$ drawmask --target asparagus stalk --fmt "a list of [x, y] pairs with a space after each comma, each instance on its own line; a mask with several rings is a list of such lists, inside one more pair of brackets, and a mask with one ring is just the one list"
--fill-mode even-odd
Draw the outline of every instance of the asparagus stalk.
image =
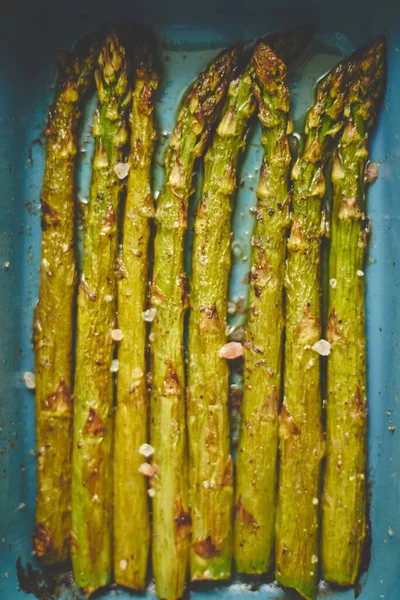
[[146, 323], [142, 316], [146, 308], [149, 252], [150, 220], [153, 216], [153, 199], [150, 183], [152, 158], [155, 133], [153, 114], [155, 92], [158, 86], [159, 77], [155, 63], [155, 41], [149, 31], [135, 31], [133, 57], [135, 68], [135, 81], [130, 118], [131, 132], [127, 193], [123, 231], [123, 247], [120, 261], [121, 267], [118, 285], [118, 314], [119, 328], [123, 337], [118, 351], [119, 364], [117, 403], [115, 422], [114, 479], [114, 575], [117, 583], [138, 590], [145, 589], [150, 537], [147, 486], [144, 475], [139, 472], [140, 465], [145, 459], [139, 453], [140, 446], [148, 441], [148, 400], [146, 376]]
[[250, 574], [261, 574], [268, 570], [272, 562], [275, 533], [275, 528], [278, 434], [278, 416], [281, 382], [282, 338], [284, 324], [283, 303], [283, 290], [285, 266], [286, 232], [289, 225], [289, 208], [288, 183], [290, 156], [287, 134], [291, 132], [290, 99], [286, 79], [286, 67], [269, 46], [262, 42], [256, 47], [252, 61], [254, 68], [254, 90], [259, 106], [259, 116], [262, 126], [262, 141], [264, 155], [258, 190], [257, 222], [253, 241], [254, 249], [249, 306], [249, 316], [245, 332], [246, 336], [244, 358], [244, 387], [242, 403], [242, 426], [240, 432], [236, 472], [236, 508], [234, 553], [237, 571]]
[[195, 158], [202, 155], [212, 124], [220, 113], [229, 83], [236, 65], [236, 48], [220, 54], [207, 70], [198, 77], [182, 104], [166, 158], [166, 183], [158, 201], [156, 216], [157, 227], [154, 255], [154, 272], [151, 290], [152, 315], [155, 315], [150, 336], [152, 365], [151, 428], [151, 443], [155, 450], [153, 462], [158, 473], [152, 478], [153, 508], [153, 534], [152, 555], [157, 594], [163, 599], [174, 600], [182, 596], [185, 586], [189, 554], [190, 530], [184, 388], [183, 325], [186, 307], [183, 262], [184, 237], [187, 225], [188, 199], [192, 190], [192, 175]]
[[71, 393], [73, 320], [76, 286], [76, 259], [74, 241], [75, 196], [74, 192], [77, 143], [77, 131], [80, 121], [82, 100], [93, 79], [93, 68], [98, 50], [96, 40], [90, 36], [82, 40], [66, 58], [61, 68], [55, 100], [50, 110], [46, 132], [47, 141], [44, 178], [41, 198], [42, 210], [42, 252], [40, 270], [39, 299], [34, 315], [34, 338], [36, 386], [37, 497], [34, 542], [36, 556], [50, 563], [68, 559], [70, 551], [69, 538], [71, 526], [71, 500], [72, 402]]
[[188, 414], [192, 529], [191, 580], [230, 578], [231, 571], [232, 549], [233, 464], [230, 450], [228, 405], [229, 371], [226, 359], [218, 354], [226, 342], [227, 290], [230, 265], [230, 247], [231, 197], [236, 187], [238, 153], [244, 148], [249, 119], [255, 110], [255, 101], [252, 91], [251, 68], [247, 67], [243, 73], [230, 84], [227, 99], [212, 144], [206, 154], [204, 180], [201, 199], [196, 218], [190, 292]]
[[72, 552], [74, 576], [78, 585], [90, 593], [110, 581], [112, 561], [111, 535], [112, 511], [112, 480], [111, 455], [113, 436], [113, 376], [111, 369], [114, 347], [112, 332], [115, 326], [117, 284], [115, 273], [118, 245], [117, 228], [121, 186], [116, 170], [122, 159], [122, 148], [127, 140], [125, 112], [130, 98], [125, 53], [115, 33], [110, 32], [99, 55], [95, 76], [100, 105], [95, 114], [93, 133], [96, 139], [89, 209], [85, 225], [83, 270], [78, 295], [78, 319], [75, 390], [74, 433], [72, 476], [72, 521], [73, 539]]
[[321, 222], [321, 199], [325, 192], [323, 169], [334, 139], [342, 128], [343, 108], [350, 65], [344, 60], [318, 83], [316, 102], [308, 114], [305, 127], [306, 139], [304, 151], [299, 157], [292, 170], [293, 188], [292, 206], [293, 223], [288, 244], [289, 253], [286, 274], [287, 304], [287, 325], [286, 330], [284, 398], [280, 414], [280, 470], [276, 530], [276, 577], [279, 582], [295, 589], [306, 598], [315, 598], [318, 569], [318, 543], [320, 464], [324, 451], [324, 443], [321, 420], [320, 365], [317, 343], [321, 336], [320, 311], [320, 246], [323, 229]]
[[326, 469], [324, 483], [322, 539], [322, 572], [325, 579], [340, 585], [354, 584], [359, 572], [362, 550], [366, 532], [366, 376], [364, 287], [364, 263], [368, 233], [368, 222], [365, 216], [365, 196], [364, 175], [368, 152], [368, 137], [375, 120], [384, 82], [385, 44], [380, 37], [368, 48], [360, 59], [359, 72], [351, 87], [345, 110], [345, 125], [334, 156], [332, 173], [333, 193], [333, 211], [329, 271], [330, 284], [327, 338], [331, 345], [331, 352], [328, 361], [328, 386], [326, 452]]

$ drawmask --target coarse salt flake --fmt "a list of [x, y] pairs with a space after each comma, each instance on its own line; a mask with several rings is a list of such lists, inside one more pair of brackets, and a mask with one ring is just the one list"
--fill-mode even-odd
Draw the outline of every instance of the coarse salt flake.
[[147, 490], [149, 491], [147, 492], [149, 497], [154, 498], [154, 497], [156, 494], [155, 490], [151, 488]]
[[235, 359], [243, 355], [243, 347], [241, 343], [232, 341], [233, 342], [229, 342], [220, 348], [219, 353], [219, 357], [229, 359], [227, 360]]
[[119, 329], [114, 329], [112, 330], [111, 331], [111, 336], [114, 341], [120, 342], [123, 338], [123, 334], [121, 330]]
[[113, 298], [113, 296], [108, 294], [104, 296], [104, 300], [107, 302], [112, 302]]
[[125, 570], [127, 566], [127, 560], [123, 559], [119, 562], [119, 565], [121, 569], [121, 570]]
[[322, 356], [326, 356], [330, 355], [331, 345], [327, 340], [321, 339], [312, 346], [312, 350], [313, 350]]
[[357, 270], [357, 276], [360, 277], [364, 277], [364, 272], [361, 270]]
[[333, 278], [331, 279], [330, 279], [329, 283], [331, 288], [334, 289], [337, 287], [337, 280]]
[[137, 367], [132, 370], [132, 378], [135, 379], [139, 379], [143, 376], [143, 372], [141, 368], [139, 367]]
[[110, 367], [110, 371], [114, 373], [118, 372], [119, 368], [119, 363], [118, 359], [113, 359]]
[[147, 322], [152, 322], [154, 319], [157, 311], [156, 308], [151, 308], [143, 312], [142, 313], [142, 318]]
[[123, 179], [127, 177], [130, 169], [130, 167], [129, 163], [117, 163], [114, 168], [114, 171], [119, 179]]
[[369, 162], [366, 167], [365, 170], [365, 176], [367, 183], [371, 183], [375, 181], [378, 178], [379, 174], [379, 168], [377, 164], [373, 162]]
[[389, 525], [388, 532], [389, 537], [393, 537], [393, 531], [391, 527]]
[[32, 390], [35, 389], [36, 385], [35, 380], [35, 374], [31, 372], [27, 371], [25, 371], [23, 377], [24, 381], [27, 388]]
[[316, 564], [318, 562], [318, 558], [314, 553], [311, 558], [311, 562], [312, 564]]
[[157, 468], [156, 465], [154, 465], [147, 463], [142, 463], [139, 468], [138, 471], [143, 474], [147, 477], [151, 477], [157, 472]]
[[314, 497], [312, 501], [312, 504], [316, 506], [317, 505], [319, 504], [319, 499], [315, 497]]
[[145, 443], [141, 445], [139, 449], [139, 454], [146, 457], [147, 458], [154, 454], [154, 448], [149, 444]]

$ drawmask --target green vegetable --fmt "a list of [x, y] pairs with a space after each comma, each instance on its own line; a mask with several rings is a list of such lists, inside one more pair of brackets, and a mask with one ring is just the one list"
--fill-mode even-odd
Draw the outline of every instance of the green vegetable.
[[227, 289], [230, 266], [231, 218], [231, 197], [236, 188], [238, 153], [245, 145], [248, 122], [255, 109], [255, 100], [252, 93], [251, 70], [249, 66], [241, 75], [230, 84], [227, 99], [212, 144], [205, 157], [205, 167], [203, 188], [196, 219], [190, 292], [189, 348], [188, 416], [192, 528], [191, 580], [230, 578], [231, 572], [232, 546], [233, 466], [230, 450], [228, 405], [229, 371], [226, 359], [218, 354], [226, 341]]
[[121, 191], [121, 184], [117, 172], [122, 159], [122, 149], [127, 141], [126, 112], [130, 98], [125, 51], [113, 31], [107, 37], [99, 57], [95, 75], [100, 104], [95, 114], [93, 132], [96, 142], [89, 207], [84, 234], [84, 254], [83, 271], [79, 288], [75, 388], [74, 435], [72, 474], [72, 549], [73, 569], [76, 583], [89, 593], [110, 582], [112, 567], [112, 509], [113, 493], [111, 456], [113, 441], [113, 383], [112, 362], [114, 351], [112, 332], [116, 323], [116, 296], [117, 292], [116, 265], [118, 246], [117, 229]]
[[276, 577], [279, 582], [295, 589], [306, 598], [315, 598], [318, 573], [318, 544], [320, 465], [324, 450], [324, 443], [321, 420], [320, 365], [317, 342], [321, 339], [320, 306], [320, 246], [324, 228], [321, 213], [321, 200], [325, 192], [323, 166], [329, 155], [333, 140], [341, 130], [346, 86], [351, 64], [344, 60], [318, 83], [316, 101], [308, 114], [305, 127], [306, 138], [305, 147], [292, 169], [293, 188], [292, 205], [293, 223], [288, 244], [289, 255], [286, 273], [287, 312], [284, 382], [284, 397], [280, 415], [280, 468], [276, 531]]
[[345, 125], [334, 156], [332, 173], [333, 193], [333, 211], [329, 271], [329, 312], [327, 338], [331, 345], [331, 352], [328, 359], [328, 399], [327, 404], [326, 469], [324, 483], [322, 538], [322, 574], [326, 580], [342, 585], [353, 585], [359, 572], [363, 546], [366, 533], [366, 429], [367, 425], [364, 281], [364, 263], [369, 226], [366, 216], [364, 172], [368, 154], [368, 137], [376, 117], [385, 79], [385, 45], [382, 38], [378, 38], [361, 56], [357, 75], [350, 88], [345, 110]]
[[291, 132], [290, 100], [286, 77], [286, 66], [265, 42], [261, 42], [256, 47], [252, 61], [253, 67], [254, 90], [259, 104], [259, 116], [262, 126], [262, 141], [264, 156], [258, 191], [257, 222], [253, 240], [254, 250], [249, 305], [249, 318], [245, 329], [244, 376], [244, 387], [242, 403], [242, 424], [240, 432], [236, 471], [236, 505], [234, 553], [237, 571], [251, 574], [260, 574], [267, 571], [273, 560], [275, 532], [278, 432], [278, 418], [281, 384], [282, 338], [284, 323], [283, 300], [286, 242], [286, 231], [289, 225], [289, 207], [288, 184], [290, 156], [287, 134]]
[[184, 391], [185, 385], [183, 350], [183, 328], [186, 303], [183, 262], [184, 237], [187, 226], [188, 199], [192, 191], [192, 173], [195, 159], [202, 155], [213, 123], [220, 113], [229, 83], [236, 65], [237, 50], [233, 48], [220, 54], [207, 70], [198, 77], [182, 104], [165, 161], [166, 182], [158, 201], [156, 216], [157, 230], [155, 239], [153, 280], [151, 288], [152, 312], [150, 318], [154, 317], [150, 336], [152, 385], [151, 408], [151, 444], [154, 448], [153, 466], [158, 470], [152, 479], [153, 501], [153, 529], [152, 552], [153, 568], [158, 596], [163, 599], [174, 600], [182, 596], [186, 582], [190, 540], [190, 527]]
[[46, 133], [47, 140], [44, 178], [41, 198], [42, 210], [42, 250], [40, 270], [39, 298], [34, 317], [34, 340], [36, 383], [36, 435], [38, 466], [37, 471], [37, 497], [34, 542], [36, 556], [50, 563], [62, 561], [69, 557], [70, 549], [69, 539], [71, 526], [71, 500], [72, 402], [71, 393], [73, 326], [76, 286], [76, 259], [74, 241], [76, 152], [77, 148], [77, 132], [80, 122], [82, 101], [88, 88], [93, 81], [93, 70], [98, 51], [97, 40], [92, 36], [86, 36], [61, 63], [55, 101], [50, 109]]
[[121, 267], [118, 285], [118, 334], [123, 336], [118, 353], [119, 365], [115, 427], [114, 472], [114, 575], [117, 583], [138, 590], [145, 589], [150, 540], [150, 525], [146, 477], [139, 471], [140, 465], [146, 460], [139, 452], [140, 447], [148, 441], [148, 399], [146, 375], [146, 324], [142, 315], [146, 309], [149, 254], [150, 220], [153, 216], [153, 200], [150, 182], [155, 131], [153, 118], [154, 94], [158, 86], [159, 77], [155, 63], [155, 41], [150, 32], [139, 30], [132, 33], [135, 80], [130, 118], [131, 132], [127, 194], [123, 231], [123, 247], [120, 262]]

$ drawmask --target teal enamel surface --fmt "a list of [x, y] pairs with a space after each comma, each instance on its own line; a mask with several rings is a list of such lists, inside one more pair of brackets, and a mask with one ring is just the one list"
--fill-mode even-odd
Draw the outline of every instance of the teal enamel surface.
[[[372, 534], [371, 560], [368, 572], [361, 578], [360, 600], [400, 599], [400, 332], [400, 100], [400, 10], [386, 0], [377, 5], [368, 0], [340, 1], [322, 6], [315, 0], [304, 2], [250, 0], [246, 3], [204, 0], [196, 5], [179, 0], [168, 3], [153, 0], [135, 5], [127, 0], [106, 1], [74, 0], [59, 6], [44, 0], [33, 3], [17, 2], [4, 9], [0, 25], [0, 131], [0, 179], [1, 183], [0, 252], [0, 600], [16, 600], [36, 597], [19, 590], [16, 565], [19, 556], [24, 567], [29, 561], [37, 568], [31, 553], [35, 495], [34, 395], [24, 386], [23, 373], [34, 369], [31, 344], [32, 312], [36, 300], [40, 254], [40, 191], [44, 165], [43, 131], [48, 107], [53, 96], [55, 76], [54, 58], [56, 50], [69, 49], [80, 35], [111, 20], [132, 18], [154, 26], [162, 41], [163, 76], [157, 111], [159, 138], [153, 190], [160, 190], [163, 181], [162, 158], [183, 92], [219, 49], [240, 38], [247, 43], [270, 31], [302, 23], [316, 23], [320, 26], [312, 46], [297, 62], [290, 76], [295, 121], [299, 130], [305, 111], [311, 103], [316, 80], [342, 56], [380, 33], [386, 34], [388, 45], [388, 80], [384, 104], [371, 145], [371, 159], [379, 163], [379, 177], [368, 192], [368, 212], [372, 222], [372, 234], [366, 271], [368, 364], [370, 514]], [[241, 184], [233, 201], [233, 266], [228, 300], [247, 304], [245, 277], [250, 268], [252, 230], [255, 222], [251, 210], [255, 203], [261, 157], [259, 126], [254, 127], [240, 169]], [[192, 593], [196, 600], [227, 600], [251, 595], [260, 600], [298, 597], [267, 582], [254, 592], [243, 582]], [[91, 127], [94, 97], [85, 112], [85, 125], [80, 140], [81, 168], [78, 179], [78, 197], [84, 202], [87, 197], [92, 152]], [[339, 591], [320, 585], [319, 597], [346, 600], [354, 597], [354, 590]], [[69, 600], [80, 597], [79, 591], [63, 586], [53, 596], [50, 592], [42, 598], [61, 597]], [[130, 598], [134, 595], [125, 590], [110, 589], [98, 598]], [[231, 316], [231, 325], [240, 325], [245, 317], [239, 313]], [[195, 182], [199, 190], [202, 169], [198, 167]], [[142, 597], [155, 598], [152, 586]], [[186, 255], [190, 270], [190, 252]]]

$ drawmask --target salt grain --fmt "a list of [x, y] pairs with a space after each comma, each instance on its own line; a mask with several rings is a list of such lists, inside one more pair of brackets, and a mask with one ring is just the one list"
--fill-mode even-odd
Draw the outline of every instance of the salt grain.
[[227, 360], [235, 359], [243, 355], [243, 347], [241, 343], [232, 341], [222, 346], [219, 352], [219, 357], [229, 359]]
[[327, 341], [323, 339], [321, 339], [312, 346], [312, 350], [313, 350], [322, 356], [328, 356], [330, 353], [331, 348], [331, 344]]
[[142, 318], [147, 322], [151, 322], [154, 320], [156, 313], [157, 312], [155, 308], [151, 308], [143, 312], [142, 313]]
[[132, 374], [132, 378], [136, 380], [141, 378], [142, 376], [143, 378], [143, 372], [141, 368], [139, 367], [137, 367], [133, 369]]
[[371, 183], [375, 181], [378, 178], [379, 174], [379, 169], [377, 164], [373, 162], [369, 162], [366, 167], [365, 170], [365, 178], [367, 183]]
[[114, 373], [118, 372], [119, 368], [119, 363], [118, 359], [114, 359], [111, 364], [110, 371]]
[[337, 287], [337, 280], [333, 278], [334, 279], [330, 279], [329, 283], [331, 288], [334, 289]]
[[147, 492], [149, 497], [154, 498], [154, 497], [156, 494], [155, 490], [151, 488], [147, 490], [149, 491]]
[[123, 334], [121, 330], [119, 329], [113, 329], [111, 332], [111, 336], [114, 341], [120, 342], [123, 338]]
[[32, 390], [35, 389], [36, 385], [35, 380], [35, 374], [31, 372], [27, 371], [26, 371], [23, 376], [25, 384], [27, 388]]
[[357, 270], [357, 276], [360, 277], [364, 277], [364, 272], [361, 270]]
[[147, 463], [142, 463], [139, 468], [138, 471], [143, 474], [147, 477], [151, 477], [157, 472], [157, 468], [156, 465], [154, 465]]
[[123, 559], [119, 562], [120, 569], [125, 570], [127, 566], [127, 560]]
[[147, 458], [154, 454], [154, 448], [149, 444], [145, 443], [141, 445], [139, 449], [139, 454], [146, 457]]
[[121, 180], [127, 177], [130, 169], [130, 167], [129, 163], [117, 163], [114, 168], [114, 171], [119, 179]]

